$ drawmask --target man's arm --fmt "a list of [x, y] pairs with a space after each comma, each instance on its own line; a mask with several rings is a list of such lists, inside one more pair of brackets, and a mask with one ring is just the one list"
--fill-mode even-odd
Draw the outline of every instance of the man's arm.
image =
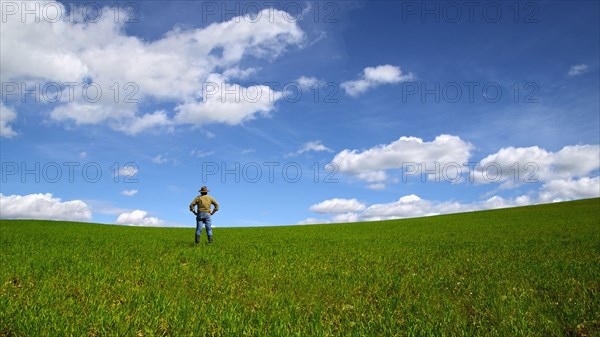
[[197, 215], [197, 212], [195, 211], [195, 207], [197, 203], [197, 198], [195, 198], [189, 206], [189, 210], [196, 215]]
[[219, 205], [214, 198], [211, 197], [211, 203], [214, 207], [211, 213], [211, 215], [215, 213], [219, 210]]

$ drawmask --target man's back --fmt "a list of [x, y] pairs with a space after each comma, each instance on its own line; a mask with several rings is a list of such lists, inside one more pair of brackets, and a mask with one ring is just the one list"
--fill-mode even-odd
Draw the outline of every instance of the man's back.
[[193, 201], [191, 205], [192, 206], [198, 205], [198, 208], [197, 212], [206, 212], [210, 213], [211, 211], [211, 205], [215, 205], [214, 211], [218, 210], [219, 206], [215, 199], [211, 196], [210, 196], [206, 194], [205, 195], [201, 195], [196, 197]]

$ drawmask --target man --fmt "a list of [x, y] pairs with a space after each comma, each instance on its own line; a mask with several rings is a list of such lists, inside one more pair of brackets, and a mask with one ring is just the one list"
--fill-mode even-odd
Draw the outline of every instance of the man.
[[[200, 241], [200, 237], [202, 229], [202, 224], [204, 224], [206, 229], [209, 244], [213, 242], [212, 231], [211, 216], [219, 210], [219, 206], [215, 199], [208, 195], [209, 190], [206, 186], [202, 186], [199, 191], [201, 195], [196, 197], [189, 206], [190, 211], [196, 215], [196, 225], [195, 240], [196, 246]], [[214, 207], [211, 212], [211, 205], [215, 206]], [[195, 208], [197, 204], [197, 211]]]

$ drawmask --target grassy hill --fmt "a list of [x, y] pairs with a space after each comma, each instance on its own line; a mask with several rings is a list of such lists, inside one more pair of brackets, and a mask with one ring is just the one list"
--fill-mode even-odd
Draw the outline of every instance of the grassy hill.
[[48, 221], [0, 220], [0, 336], [99, 336], [103, 335], [152, 336], [158, 335], [279, 336], [600, 336], [600, 198], [579, 201], [413, 219], [366, 223], [256, 228], [216, 228], [214, 245], [193, 246], [193, 229], [144, 228]]

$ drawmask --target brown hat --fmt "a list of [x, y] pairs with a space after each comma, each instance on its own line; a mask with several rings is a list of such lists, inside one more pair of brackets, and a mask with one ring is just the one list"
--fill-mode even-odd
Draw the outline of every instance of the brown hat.
[[198, 191], [202, 193], [203, 192], [209, 192], [208, 188], [206, 186], [202, 186], [200, 190]]

